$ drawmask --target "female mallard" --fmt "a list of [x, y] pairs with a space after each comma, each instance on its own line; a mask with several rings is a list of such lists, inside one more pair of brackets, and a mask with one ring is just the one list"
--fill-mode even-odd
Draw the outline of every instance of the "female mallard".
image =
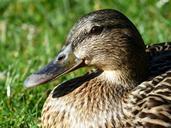
[[77, 69], [84, 66], [92, 66], [96, 68], [96, 70], [85, 75], [65, 82], [56, 87], [50, 94], [45, 103], [43, 108], [41, 122], [42, 120], [42, 126], [51, 128], [55, 127], [60, 128], [111, 128], [144, 127], [148, 128], [167, 127], [171, 127], [171, 60], [171, 49], [169, 44], [160, 49], [160, 45], [150, 47], [146, 50], [143, 40], [135, 27], [128, 18], [121, 13], [115, 10], [106, 9], [93, 12], [81, 18], [74, 26], [70, 32], [65, 45], [54, 60], [44, 68], [28, 77], [28, 78], [25, 82], [25, 87], [32, 87], [52, 80], [59, 76]]

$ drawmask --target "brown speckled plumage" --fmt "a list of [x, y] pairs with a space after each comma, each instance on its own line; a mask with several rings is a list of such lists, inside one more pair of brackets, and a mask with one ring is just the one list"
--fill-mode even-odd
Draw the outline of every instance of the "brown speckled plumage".
[[84, 66], [92, 66], [96, 69], [82, 76], [72, 79], [61, 84], [54, 88], [47, 99], [43, 107], [41, 122], [43, 128], [126, 128], [130, 127], [133, 128], [137, 127], [148, 128], [171, 128], [171, 48], [171, 44], [167, 43], [157, 44], [158, 45], [145, 46], [140, 34], [128, 18], [119, 12], [114, 10], [106, 10], [101, 10], [90, 13], [80, 19], [71, 30], [68, 37], [67, 37], [65, 46], [59, 53], [55, 60], [43, 69], [32, 75], [26, 80], [25, 84], [29, 87], [44, 83], [60, 75]]

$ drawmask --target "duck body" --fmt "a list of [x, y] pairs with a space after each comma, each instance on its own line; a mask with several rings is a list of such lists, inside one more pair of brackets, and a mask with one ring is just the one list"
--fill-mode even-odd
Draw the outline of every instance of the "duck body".
[[[122, 90], [118, 84], [118, 89], [113, 89], [113, 86], [117, 86], [100, 80], [102, 80], [103, 74], [98, 72], [95, 72], [91, 74], [68, 81], [56, 87], [51, 93], [47, 99], [44, 105], [42, 113], [42, 121], [43, 127], [80, 128], [102, 128], [100, 127], [109, 128], [126, 128], [131, 127], [158, 128], [167, 128], [171, 127], [171, 97], [171, 87], [170, 83], [171, 79], [171, 70], [170, 70], [147, 81], [145, 81], [139, 85], [131, 91], [127, 90]], [[117, 94], [121, 94], [124, 92], [126, 92], [122, 97]], [[66, 85], [68, 89], [66, 92]], [[69, 89], [68, 86], [72, 86]]]
[[134, 128], [138, 127], [147, 128], [171, 128], [171, 59], [171, 43], [149, 46], [145, 46], [142, 38], [137, 29], [129, 19], [121, 13], [115, 10], [107, 9], [90, 13], [80, 19], [72, 28], [66, 40], [65, 46], [64, 46], [55, 59], [42, 69], [28, 77], [25, 82], [25, 87], [32, 87], [47, 82], [56, 78], [61, 75], [68, 73], [81, 67], [90, 66], [97, 69], [84, 75], [70, 80], [63, 83], [54, 88], [47, 99], [43, 107], [41, 122], [43, 128], [127, 128], [129, 127]]

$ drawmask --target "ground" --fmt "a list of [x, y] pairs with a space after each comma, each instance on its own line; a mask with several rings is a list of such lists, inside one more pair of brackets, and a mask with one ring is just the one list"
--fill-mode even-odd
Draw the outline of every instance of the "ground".
[[146, 44], [153, 43], [157, 43], [171, 40], [170, 32], [171, 34], [171, 2], [168, 0], [157, 0], [159, 1], [151, 0], [139, 0], [138, 2], [134, 0], [93, 0], [95, 1], [87, 0], [12, 0], [0, 0], [0, 72], [0, 91], [1, 89], [0, 98], [0, 127], [5, 128], [25, 128], [29, 127], [34, 128], [38, 127], [39, 119], [42, 107], [49, 90], [62, 81], [72, 78], [76, 75], [81, 74], [84, 70], [75, 72], [61, 78], [49, 84], [31, 89], [25, 89], [23, 86], [23, 82], [26, 77], [29, 74], [35, 71], [55, 57], [64, 42], [68, 32], [71, 27], [80, 16], [91, 11], [99, 9], [110, 8], [119, 10], [125, 14], [136, 25], [142, 36]]

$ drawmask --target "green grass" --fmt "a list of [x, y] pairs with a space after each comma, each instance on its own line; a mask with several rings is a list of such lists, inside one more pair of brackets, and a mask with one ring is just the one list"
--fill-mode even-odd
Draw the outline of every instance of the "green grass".
[[146, 44], [167, 41], [171, 40], [170, 32], [171, 34], [171, 4], [170, 2], [160, 5], [157, 0], [141, 0], [137, 2], [134, 0], [83, 0], [21, 0], [0, 0], [0, 72], [0, 127], [5, 128], [11, 127], [12, 128], [25, 128], [29, 127], [34, 128], [38, 127], [39, 119], [43, 104], [47, 95], [47, 91], [62, 81], [78, 75], [82, 71], [75, 72], [61, 78], [49, 84], [31, 89], [25, 89], [23, 86], [23, 82], [26, 77], [29, 74], [35, 71], [55, 57], [56, 54], [60, 49], [70, 28], [78, 18], [84, 14], [94, 10], [108, 8], [116, 9], [121, 11], [130, 18], [137, 27], [145, 40]]

